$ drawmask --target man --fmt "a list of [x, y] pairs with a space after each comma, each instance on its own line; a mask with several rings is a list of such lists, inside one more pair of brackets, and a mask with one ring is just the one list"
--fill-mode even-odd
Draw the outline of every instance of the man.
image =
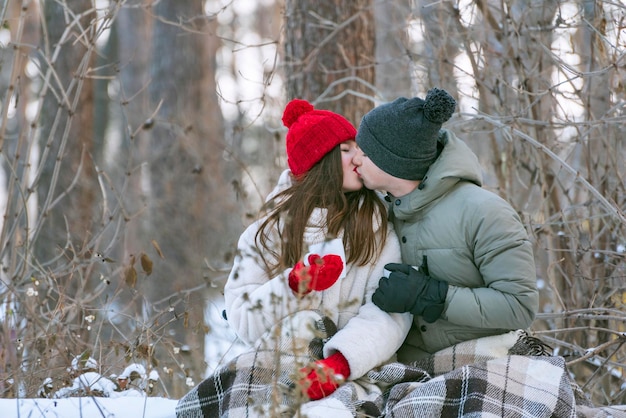
[[453, 115], [456, 102], [446, 91], [434, 88], [424, 98], [401, 98], [375, 108], [365, 115], [358, 130], [356, 139], [360, 150], [352, 160], [366, 187], [387, 192], [389, 214], [401, 243], [402, 264], [388, 264], [389, 276], [381, 278], [379, 286], [373, 296], [373, 302], [386, 312], [410, 312], [415, 316], [412, 327], [398, 354], [398, 360], [407, 363], [427, 356], [439, 350], [464, 341], [529, 327], [539, 306], [532, 246], [519, 216], [509, 204], [494, 193], [482, 188], [481, 168], [476, 156], [462, 140], [440, 126]]

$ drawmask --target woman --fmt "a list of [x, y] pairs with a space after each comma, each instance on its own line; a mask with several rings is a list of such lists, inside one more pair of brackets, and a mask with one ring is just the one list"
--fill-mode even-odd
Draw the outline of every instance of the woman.
[[[343, 117], [327, 110], [317, 110], [307, 101], [295, 99], [287, 104], [282, 120], [287, 129], [286, 147], [289, 170], [283, 172], [275, 189], [268, 198], [261, 218], [248, 227], [239, 239], [238, 252], [224, 290], [226, 313], [229, 323], [243, 341], [256, 348], [256, 355], [263, 350], [272, 350], [294, 357], [294, 365], [303, 366], [298, 375], [306, 399], [318, 400], [334, 392], [342, 380], [355, 380], [365, 375], [369, 370], [390, 360], [405, 338], [412, 318], [409, 314], [387, 314], [372, 303], [371, 297], [387, 263], [400, 261], [400, 251], [396, 235], [387, 224], [385, 207], [375, 192], [364, 188], [352, 162], [356, 149], [356, 128]], [[230, 408], [226, 405], [221, 405], [219, 414]], [[210, 386], [223, 385], [223, 380], [215, 384], [215, 376]], [[316, 346], [321, 358], [315, 359]]]

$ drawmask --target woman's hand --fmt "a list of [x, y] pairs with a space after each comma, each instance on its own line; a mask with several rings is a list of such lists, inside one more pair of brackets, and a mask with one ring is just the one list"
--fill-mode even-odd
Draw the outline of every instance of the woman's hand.
[[343, 262], [340, 256], [333, 254], [328, 254], [321, 257], [317, 254], [310, 254], [307, 259], [308, 265], [303, 261], [298, 262], [294, 267], [289, 274], [289, 285], [292, 290], [299, 295], [305, 295], [313, 290], [322, 291], [331, 287], [338, 279], [343, 269]]
[[339, 386], [343, 382], [350, 376], [350, 367], [345, 357], [340, 352], [336, 352], [324, 360], [319, 360], [314, 363], [312, 368], [308, 367], [302, 369], [301, 372], [308, 373], [305, 379], [301, 382], [302, 388], [311, 400], [319, 400], [333, 393]]

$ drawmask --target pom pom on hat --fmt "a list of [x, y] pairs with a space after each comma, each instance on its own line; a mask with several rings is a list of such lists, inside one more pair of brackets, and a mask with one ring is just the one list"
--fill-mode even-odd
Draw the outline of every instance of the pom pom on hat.
[[437, 144], [441, 127], [454, 113], [456, 102], [445, 90], [434, 88], [428, 91], [425, 100], [417, 97], [409, 99], [401, 97], [392, 102], [381, 105], [373, 109], [363, 117], [356, 139], [359, 146], [378, 168], [395, 177], [410, 180], [422, 180], [426, 174], [430, 166], [437, 158]]
[[300, 116], [306, 113], [313, 111], [314, 107], [308, 101], [297, 99], [295, 99], [288, 103], [284, 111], [282, 119], [283, 124], [288, 128], [292, 126]]
[[424, 115], [426, 119], [433, 123], [442, 124], [451, 118], [456, 106], [456, 102], [445, 90], [434, 88], [429, 90], [425, 99], [424, 108]]
[[288, 164], [293, 174], [297, 176], [306, 172], [336, 146], [343, 142], [355, 139], [356, 135], [356, 129], [349, 121], [339, 114], [326, 110], [317, 110], [307, 100], [295, 99], [288, 103], [284, 111], [282, 119], [283, 124], [289, 129], [286, 136], [286, 148]]

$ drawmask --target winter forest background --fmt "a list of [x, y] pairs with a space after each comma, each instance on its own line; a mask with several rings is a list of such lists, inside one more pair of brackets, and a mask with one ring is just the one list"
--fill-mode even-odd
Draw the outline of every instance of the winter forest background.
[[459, 100], [458, 112], [447, 124], [477, 152], [485, 170], [485, 186], [511, 202], [521, 215], [534, 245], [542, 306], [531, 331], [565, 358], [578, 383], [597, 405], [626, 404], [626, 7], [621, 1], [601, 0], [443, 0], [2, 0], [0, 11], [0, 388], [1, 397], [35, 397], [45, 378], [57, 390], [69, 382], [72, 360], [95, 358], [102, 375], [118, 374], [134, 363], [159, 376], [153, 395], [179, 398], [237, 350], [237, 345], [221, 315], [222, 291], [240, 235], [284, 167], [284, 129], [279, 119], [287, 100], [298, 97], [347, 116], [357, 127], [363, 114], [379, 103], [403, 96], [424, 95], [430, 87], [443, 87]]

